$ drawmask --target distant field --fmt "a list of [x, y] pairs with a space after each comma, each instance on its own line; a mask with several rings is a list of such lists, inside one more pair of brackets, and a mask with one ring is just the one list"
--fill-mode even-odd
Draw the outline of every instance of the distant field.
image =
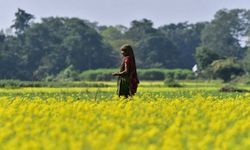
[[[219, 88], [223, 85], [217, 81], [210, 82], [198, 81], [181, 81], [183, 88], [173, 88], [165, 87], [163, 82], [142, 82], [135, 97], [129, 99], [119, 98], [115, 95], [116, 89], [116, 82], [88, 82], [90, 83], [106, 85], [106, 87], [65, 87], [51, 88], [47, 87], [25, 88], [0, 88], [0, 149], [64, 149], [126, 149], [153, 149], [151, 150], [165, 149], [250, 149], [250, 93], [220, 93]], [[238, 87], [246, 89], [250, 88], [239, 84]]]

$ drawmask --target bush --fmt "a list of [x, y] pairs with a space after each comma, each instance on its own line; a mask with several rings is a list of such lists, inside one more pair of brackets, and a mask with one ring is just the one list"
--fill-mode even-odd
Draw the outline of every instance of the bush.
[[156, 68], [154, 69], [138, 69], [138, 73], [140, 81], [141, 80], [162, 80], [166, 79], [170, 76], [173, 76], [174, 79], [179, 80], [191, 79], [195, 79], [195, 77], [192, 71], [187, 69], [162, 69]]
[[142, 80], [164, 80], [165, 76], [163, 72], [161, 71], [152, 70], [152, 71], [150, 70], [148, 71], [139, 71], [138, 73], [141, 81]]
[[241, 75], [245, 72], [244, 71], [241, 66], [239, 62], [234, 58], [228, 58], [226, 59], [222, 59], [214, 61], [213, 62], [208, 69], [209, 69], [213, 76], [213, 77], [222, 79], [225, 82], [227, 82], [231, 80], [237, 76]]
[[52, 79], [55, 81], [79, 81], [79, 73], [73, 68], [75, 67], [71, 65], [59, 73], [56, 77], [57, 78]]
[[108, 85], [101, 83], [94, 83], [76, 82], [49, 82], [33, 81], [29, 81], [11, 80], [0, 80], [0, 87], [5, 88], [11, 88], [28, 87], [108, 87]]
[[[180, 80], [189, 79], [194, 79], [195, 77], [191, 70], [183, 69], [138, 69], [137, 71], [139, 79], [140, 80], [149, 80], [153, 81], [162, 80], [166, 79], [169, 75], [169, 74], [173, 75], [174, 79]], [[91, 70], [83, 71], [79, 76], [80, 80], [95, 81], [108, 81], [116, 79], [116, 78], [111, 75], [114, 72], [116, 72], [120, 69], [98, 69], [96, 70]]]
[[95, 81], [109, 81], [113, 79], [115, 79], [112, 75], [112, 73], [117, 71], [117, 69], [98, 69], [96, 70], [91, 70], [83, 71], [79, 76], [80, 80]]
[[174, 79], [174, 75], [172, 74], [173, 75], [168, 74], [170, 75], [164, 80], [164, 85], [166, 85], [168, 87], [182, 87], [182, 85], [181, 85]]
[[20, 81], [18, 80], [1, 80], [0, 83], [0, 87], [6, 87], [4, 88], [9, 87], [20, 87], [21, 85]]

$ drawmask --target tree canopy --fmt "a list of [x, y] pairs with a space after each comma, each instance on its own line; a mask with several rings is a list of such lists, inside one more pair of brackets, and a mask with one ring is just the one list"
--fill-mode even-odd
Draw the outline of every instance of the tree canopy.
[[250, 35], [250, 11], [243, 9], [223, 9], [218, 11], [210, 22], [204, 22], [192, 23], [184, 22], [167, 24], [156, 28], [151, 20], [144, 18], [140, 20], [132, 20], [130, 26], [117, 25], [113, 26], [99, 25], [98, 22], [91, 22], [80, 18], [52, 17], [42, 18], [40, 22], [34, 22], [35, 16], [19, 8], [16, 13], [11, 28], [14, 29], [14, 34], [9, 34], [0, 30], [0, 79], [42, 80], [49, 78], [58, 76], [59, 79], [70, 74], [74, 79], [75, 73], [90, 69], [105, 68], [112, 68], [116, 67], [120, 64], [121, 56], [119, 50], [120, 46], [124, 44], [131, 44], [134, 50], [137, 66], [140, 68], [180, 68], [191, 69], [196, 63], [200, 71], [223, 64], [232, 58], [237, 59], [233, 62], [244, 69], [244, 71], [250, 73], [249, 63], [249, 43], [242, 44], [243, 39], [249, 39]]

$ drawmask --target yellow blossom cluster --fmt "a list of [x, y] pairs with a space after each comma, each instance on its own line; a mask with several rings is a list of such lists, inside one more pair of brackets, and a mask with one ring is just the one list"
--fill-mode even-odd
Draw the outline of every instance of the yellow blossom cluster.
[[209, 149], [246, 149], [250, 149], [250, 95], [248, 94], [231, 98], [219, 98], [212, 96], [204, 96], [197, 94], [190, 98], [184, 97], [169, 98], [155, 95], [148, 98], [145, 96], [137, 96], [127, 99], [114, 96], [108, 100], [82, 99], [77, 99], [72, 96], [66, 96], [65, 99], [58, 99], [55, 97], [42, 97], [2, 96], [0, 98], [0, 149], [12, 150], [10, 149], [27, 150], [46, 149], [75, 150], [118, 149], [131, 150], [150, 149], [148, 150], [168, 149], [172, 150], [185, 149], [200, 149], [204, 150]]

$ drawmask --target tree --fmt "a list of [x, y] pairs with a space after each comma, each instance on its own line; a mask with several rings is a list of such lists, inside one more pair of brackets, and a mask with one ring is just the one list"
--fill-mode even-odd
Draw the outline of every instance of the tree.
[[[5, 35], [3, 31], [1, 29], [0, 34], [0, 44], [3, 44], [6, 36]], [[1, 48], [1, 47], [0, 46], [0, 48]]]
[[250, 73], [250, 47], [247, 51], [245, 58], [243, 60], [243, 67], [245, 71], [245, 72]]
[[165, 25], [157, 29], [166, 36], [176, 47], [179, 54], [176, 58], [176, 66], [174, 67], [181, 68], [192, 68], [195, 63], [195, 52], [196, 48], [200, 45], [201, 41], [200, 37], [202, 31], [207, 23], [205, 22], [193, 24], [189, 24], [186, 22], [182, 23]]
[[205, 47], [198, 47], [196, 50], [195, 56], [197, 64], [198, 64], [198, 69], [204, 70], [205, 69], [215, 60], [219, 59], [219, 55], [213, 51], [212, 52], [209, 48]]
[[137, 41], [143, 40], [146, 37], [153, 34], [157, 33], [157, 30], [153, 28], [153, 22], [147, 19], [143, 19], [139, 21], [135, 20], [131, 22], [131, 26], [125, 34], [125, 37], [132, 40]]
[[66, 50], [68, 54], [66, 63], [68, 65], [72, 64], [77, 70], [82, 70], [99, 68], [103, 68], [110, 67], [114, 64], [114, 60], [112, 54], [112, 48], [107, 45], [103, 44], [102, 37], [93, 29], [87, 27], [81, 20], [76, 18], [73, 18], [66, 21], [65, 24], [68, 29], [70, 29], [68, 35], [64, 39], [63, 44], [62, 42], [63, 49], [65, 49]]
[[163, 67], [169, 68], [173, 68], [174, 67], [176, 62], [175, 59], [178, 53], [176, 50], [176, 48], [171, 41], [164, 36], [156, 34], [157, 35], [149, 36], [139, 42], [135, 49], [135, 54], [137, 58], [138, 66], [142, 68]]
[[213, 61], [209, 69], [210, 69], [214, 77], [217, 78], [223, 79], [224, 82], [226, 82], [230, 81], [233, 77], [233, 76], [237, 76], [243, 74], [244, 71], [243, 70], [240, 64], [237, 60], [238, 59], [232, 58], [228, 58], [226, 59], [221, 59]]
[[196, 50], [196, 59], [198, 66], [202, 69], [206, 69], [209, 65], [211, 63], [217, 59], [224, 59], [228, 58], [233, 57], [240, 59], [244, 56], [245, 48], [241, 46], [240, 41], [242, 37], [246, 35], [247, 27], [249, 25], [249, 21], [246, 16], [247, 11], [243, 9], [235, 9], [231, 10], [223, 9], [216, 13], [214, 18], [211, 23], [207, 24], [202, 32], [201, 37], [201, 45]]
[[121, 25], [117, 25], [119, 26], [107, 26], [100, 31], [100, 33], [103, 38], [104, 42], [111, 46], [113, 50], [112, 49], [112, 54], [117, 57], [113, 59], [117, 60], [116, 61], [118, 66], [120, 64], [119, 59], [120, 47], [126, 43], [126, 44], [135, 45], [135, 42], [130, 39], [126, 38], [124, 34], [128, 29], [125, 27]]
[[48, 18], [43, 18], [41, 23], [37, 23], [32, 25], [25, 33], [25, 48], [26, 52], [27, 68], [31, 73], [32, 78], [36, 80], [40, 80], [45, 77], [49, 75], [55, 75], [65, 68], [72, 65], [76, 70], [80, 71], [90, 69], [110, 67], [114, 64], [114, 60], [112, 55], [111, 48], [103, 43], [102, 38], [95, 29], [90, 28], [83, 20], [76, 18], [68, 18], [50, 17]]
[[18, 11], [15, 13], [16, 19], [14, 20], [14, 24], [10, 27], [13, 28], [16, 30], [16, 34], [19, 35], [23, 34], [24, 33], [26, 29], [30, 27], [30, 21], [35, 18], [34, 17], [32, 14], [27, 13], [23, 10], [19, 8], [18, 7]]
[[212, 51], [216, 52], [220, 57], [236, 57], [238, 58], [243, 55], [241, 55], [242, 51], [241, 46], [239, 42], [239, 38], [245, 34], [245, 25], [244, 18], [246, 11], [242, 9], [234, 9], [232, 10], [222, 9], [215, 14], [215, 17], [209, 25], [208, 23], [202, 33], [202, 44], [201, 46], [207, 47]]
[[25, 62], [24, 58], [25, 58], [24, 44], [25, 36], [24, 34], [31, 24], [30, 21], [35, 17], [21, 9], [17, 9], [19, 10], [15, 13], [16, 19], [15, 17], [14, 24], [10, 27], [15, 29], [15, 31], [16, 35], [11, 35], [11, 34], [4, 36], [0, 35], [0, 41], [1, 39], [2, 43], [0, 47], [0, 58], [1, 56], [0, 65], [1, 70], [0, 77], [3, 79], [18, 79], [27, 80], [28, 73], [25, 69]]
[[123, 34], [122, 33], [118, 28], [111, 26], [109, 27], [108, 27], [100, 32], [100, 33], [104, 38], [105, 40], [110, 41], [119, 39], [123, 38]]
[[245, 17], [246, 19], [246, 21], [245, 21], [247, 25], [246, 30], [247, 28], [247, 36], [246, 36], [248, 39], [246, 47], [247, 50], [245, 56], [243, 60], [243, 67], [246, 73], [247, 72], [249, 75], [250, 71], [250, 11], [249, 9], [246, 13]]
[[32, 25], [25, 33], [25, 58], [27, 71], [30, 73], [29, 76], [30, 79], [36, 79], [34, 80], [40, 79], [41, 76], [46, 72], [45, 74], [55, 74], [59, 72], [66, 66], [64, 62], [65, 60], [65, 52], [61, 50], [60, 46], [66, 33], [64, 28], [63, 27], [64, 22], [62, 18], [54, 18], [50, 17], [52, 18], [43, 18], [41, 23], [37, 23]]
[[18, 37], [8, 36], [4, 38], [4, 41], [0, 42], [0, 79], [26, 79], [25, 77], [25, 73], [24, 71], [22, 58], [19, 52], [21, 48], [20, 47]]

